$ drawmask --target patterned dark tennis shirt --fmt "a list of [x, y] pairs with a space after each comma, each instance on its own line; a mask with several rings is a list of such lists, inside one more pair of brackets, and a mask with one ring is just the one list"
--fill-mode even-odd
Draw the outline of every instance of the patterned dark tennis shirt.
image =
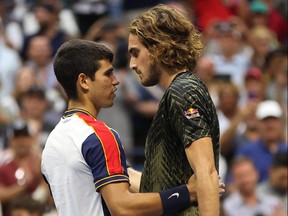
[[[190, 144], [199, 139], [205, 137], [212, 137], [215, 165], [218, 171], [219, 151], [219, 125], [215, 107], [208, 92], [208, 90], [204, 83], [191, 72], [185, 72], [177, 75], [166, 91], [160, 102], [158, 111], [153, 121], [147, 137], [145, 149], [145, 155], [146, 159], [142, 176], [140, 190], [142, 192], [157, 192], [187, 183], [189, 178], [193, 173], [185, 153], [185, 148], [190, 146]], [[191, 216], [199, 215], [198, 208], [191, 207], [182, 213], [172, 215]]]

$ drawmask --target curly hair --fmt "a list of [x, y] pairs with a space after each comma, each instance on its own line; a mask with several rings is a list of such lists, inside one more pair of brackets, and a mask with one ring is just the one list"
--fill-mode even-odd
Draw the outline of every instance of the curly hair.
[[151, 62], [159, 60], [161, 65], [167, 68], [172, 68], [183, 69], [184, 66], [189, 70], [194, 70], [196, 66], [196, 62], [203, 50], [203, 45], [201, 39], [201, 35], [187, 17], [186, 17], [178, 11], [168, 6], [160, 4], [154, 7], [140, 15], [133, 21], [129, 27], [129, 31], [130, 33], [138, 36], [142, 44], [149, 50]]

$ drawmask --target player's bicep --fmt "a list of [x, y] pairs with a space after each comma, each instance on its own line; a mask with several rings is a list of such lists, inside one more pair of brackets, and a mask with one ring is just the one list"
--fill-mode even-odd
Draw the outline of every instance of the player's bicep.
[[119, 213], [120, 209], [124, 203], [125, 203], [125, 199], [129, 197], [129, 186], [128, 182], [118, 182], [120, 183], [108, 184], [100, 188], [99, 191], [101, 194], [111, 214], [114, 215], [115, 213]]
[[204, 137], [193, 142], [189, 147], [185, 148], [185, 152], [191, 167], [197, 176], [197, 172], [202, 171], [210, 171], [214, 169], [215, 169], [213, 148], [212, 141], [210, 137]]

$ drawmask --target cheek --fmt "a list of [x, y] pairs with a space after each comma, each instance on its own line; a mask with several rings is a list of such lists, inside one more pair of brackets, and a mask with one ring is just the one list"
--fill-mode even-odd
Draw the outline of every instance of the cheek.
[[108, 79], [103, 81], [102, 89], [105, 90], [111, 87], [112, 86], [112, 82]]

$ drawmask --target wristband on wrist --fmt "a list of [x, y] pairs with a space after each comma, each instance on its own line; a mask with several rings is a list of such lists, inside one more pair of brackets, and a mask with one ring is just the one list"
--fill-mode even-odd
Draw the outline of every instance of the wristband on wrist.
[[182, 185], [180, 186], [163, 191], [160, 191], [159, 193], [161, 198], [163, 209], [163, 215], [170, 214], [183, 210], [191, 206], [190, 201], [190, 197], [188, 189], [186, 185]]

